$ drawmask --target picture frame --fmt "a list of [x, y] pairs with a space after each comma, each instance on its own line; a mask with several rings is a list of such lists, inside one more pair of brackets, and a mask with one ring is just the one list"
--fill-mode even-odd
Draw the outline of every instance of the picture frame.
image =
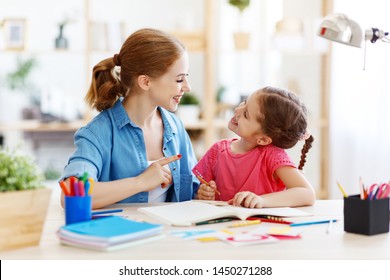
[[8, 50], [22, 50], [25, 48], [26, 34], [26, 21], [27, 20], [23, 19], [13, 18], [15, 19], [5, 19], [4, 24], [5, 44], [5, 48]]

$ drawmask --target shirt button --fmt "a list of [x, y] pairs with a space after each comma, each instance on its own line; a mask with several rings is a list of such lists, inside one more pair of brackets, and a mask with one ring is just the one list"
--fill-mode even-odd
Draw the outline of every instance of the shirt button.
[[168, 148], [164, 147], [163, 150], [166, 150]]
[[174, 172], [177, 168], [175, 167], [173, 168]]

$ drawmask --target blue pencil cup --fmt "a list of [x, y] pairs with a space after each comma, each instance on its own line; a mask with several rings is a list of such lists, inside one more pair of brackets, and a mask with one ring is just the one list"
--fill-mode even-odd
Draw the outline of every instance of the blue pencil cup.
[[91, 220], [92, 216], [92, 200], [91, 196], [65, 196], [65, 219], [66, 225], [79, 222], [87, 221]]

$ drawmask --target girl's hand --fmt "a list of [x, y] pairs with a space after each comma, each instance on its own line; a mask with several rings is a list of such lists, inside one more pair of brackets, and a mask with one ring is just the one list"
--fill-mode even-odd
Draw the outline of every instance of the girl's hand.
[[235, 206], [242, 206], [248, 208], [262, 208], [264, 203], [263, 198], [251, 192], [247, 191], [243, 192], [240, 192], [236, 194], [233, 198], [228, 201], [229, 204]]
[[181, 158], [181, 154], [161, 159], [154, 162], [141, 174], [138, 177], [139, 180], [142, 180], [142, 183], [145, 187], [145, 191], [149, 191], [155, 188], [161, 184], [162, 189], [172, 183], [172, 176], [168, 164]]
[[217, 187], [215, 181], [211, 180], [209, 183], [209, 185], [203, 184], [201, 184], [198, 190], [196, 197], [197, 199], [206, 200], [215, 200], [215, 194]]

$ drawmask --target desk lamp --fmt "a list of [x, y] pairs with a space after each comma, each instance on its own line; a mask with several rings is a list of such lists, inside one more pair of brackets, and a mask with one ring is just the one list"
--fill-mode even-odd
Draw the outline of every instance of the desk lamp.
[[[363, 39], [363, 33], [360, 25], [356, 22], [350, 19], [346, 15], [339, 13], [334, 13], [336, 14], [331, 14], [325, 17], [323, 21], [320, 25], [317, 35], [323, 38], [350, 46], [361, 48], [362, 43]], [[389, 44], [390, 40], [387, 36], [390, 32], [384, 32], [384, 31], [377, 28], [371, 28], [364, 31], [364, 40], [373, 43], [375, 43], [378, 39]]]

